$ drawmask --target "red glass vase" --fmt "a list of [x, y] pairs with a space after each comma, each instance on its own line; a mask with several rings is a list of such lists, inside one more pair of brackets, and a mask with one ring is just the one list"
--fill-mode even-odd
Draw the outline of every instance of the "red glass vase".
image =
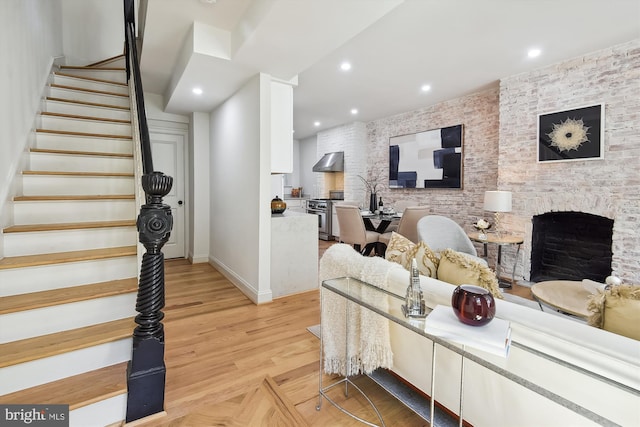
[[478, 286], [464, 284], [456, 287], [452, 295], [451, 304], [454, 312], [460, 321], [468, 325], [475, 326], [479, 326], [487, 324], [493, 319], [496, 309], [494, 298], [489, 291]]

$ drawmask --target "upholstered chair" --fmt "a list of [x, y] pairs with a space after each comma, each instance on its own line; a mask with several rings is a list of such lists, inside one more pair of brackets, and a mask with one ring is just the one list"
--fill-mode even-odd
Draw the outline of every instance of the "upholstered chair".
[[588, 319], [588, 323], [593, 326], [640, 341], [640, 286], [636, 286], [625, 284], [615, 286], [611, 286], [599, 291], [590, 297], [588, 305], [588, 310], [592, 313]]
[[417, 232], [420, 241], [424, 241], [433, 251], [440, 252], [445, 249], [449, 248], [459, 252], [465, 253], [477, 258], [477, 251], [472, 242], [459, 224], [447, 217], [436, 215], [428, 215], [422, 217], [417, 224]]
[[380, 234], [374, 231], [366, 230], [362, 216], [358, 207], [344, 204], [340, 204], [335, 206], [340, 232], [340, 241], [352, 245], [356, 250], [364, 255], [368, 255], [377, 247]]
[[380, 235], [379, 240], [381, 244], [381, 249], [383, 254], [391, 238], [391, 233], [394, 231], [397, 233], [402, 235], [410, 240], [414, 243], [418, 243], [419, 239], [417, 228], [417, 224], [420, 219], [428, 214], [428, 207], [424, 206], [411, 206], [405, 208], [396, 230], [392, 229]]

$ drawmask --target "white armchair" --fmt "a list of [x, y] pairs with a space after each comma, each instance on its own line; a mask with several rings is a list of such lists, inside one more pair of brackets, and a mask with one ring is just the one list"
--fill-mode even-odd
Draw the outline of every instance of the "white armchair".
[[423, 217], [418, 221], [417, 226], [418, 236], [420, 240], [425, 242], [433, 251], [440, 252], [445, 249], [449, 248], [459, 252], [467, 254], [487, 265], [487, 261], [482, 258], [478, 257], [476, 248], [460, 225], [451, 219], [447, 217], [436, 215], [428, 215]]

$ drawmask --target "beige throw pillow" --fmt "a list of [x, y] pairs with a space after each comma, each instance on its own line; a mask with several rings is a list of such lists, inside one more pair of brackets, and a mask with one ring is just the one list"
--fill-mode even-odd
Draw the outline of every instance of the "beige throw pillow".
[[635, 286], [622, 284], [618, 286], [614, 286], [591, 296], [589, 301], [588, 308], [592, 313], [588, 320], [590, 325], [621, 335], [638, 340], [640, 340], [640, 286]]
[[410, 271], [412, 259], [416, 258], [418, 269], [422, 275], [434, 278], [436, 279], [439, 259], [436, 254], [430, 249], [426, 243], [421, 241], [417, 244], [398, 233], [393, 232], [386, 251], [385, 258], [390, 261], [398, 263]]
[[494, 298], [503, 299], [495, 273], [488, 267], [473, 259], [451, 249], [445, 249], [440, 254], [440, 260], [437, 273], [438, 279], [456, 286], [463, 284], [469, 284], [479, 286], [490, 291]]

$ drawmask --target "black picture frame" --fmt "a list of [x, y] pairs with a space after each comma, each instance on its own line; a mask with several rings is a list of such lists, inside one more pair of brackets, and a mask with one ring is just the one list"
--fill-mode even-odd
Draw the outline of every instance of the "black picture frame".
[[415, 188], [439, 188], [462, 189], [463, 177], [463, 124], [453, 126], [433, 129], [415, 133], [389, 137], [389, 185], [390, 189]]
[[538, 163], [589, 160], [598, 160], [604, 158], [604, 103], [589, 106], [542, 114], [538, 115], [537, 149]]

